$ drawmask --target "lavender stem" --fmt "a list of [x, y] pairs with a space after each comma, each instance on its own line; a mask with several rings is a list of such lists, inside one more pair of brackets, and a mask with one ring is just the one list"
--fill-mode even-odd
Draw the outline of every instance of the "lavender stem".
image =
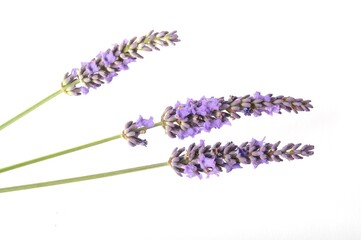
[[[64, 150], [50, 154], [33, 159], [16, 164], [2, 168], [0, 168], [0, 173], [8, 172], [9, 171], [40, 162], [53, 158], [70, 153], [74, 152], [91, 147], [98, 145], [115, 140], [123, 137], [122, 136], [121, 134], [119, 134], [99, 140], [95, 141], [75, 147]], [[154, 126], [148, 128], [144, 127], [140, 128], [141, 131], [145, 131], [149, 129], [161, 126], [161, 122], [157, 122], [159, 123], [154, 124]]]
[[43, 99], [25, 110], [12, 118], [6, 122], [1, 125], [0, 126], [0, 131], [9, 126], [10, 125], [23, 117], [37, 108], [54, 98], [63, 92], [63, 91], [64, 90], [60, 89], [48, 96]]
[[159, 163], [148, 165], [125, 169], [114, 171], [102, 173], [77, 177], [64, 179], [45, 182], [36, 183], [24, 185], [14, 186], [10, 187], [0, 188], [0, 193], [2, 193], [23, 190], [37, 188], [49, 186], [53, 186], [57, 185], [77, 182], [91, 180], [96, 179], [113, 176], [123, 174], [140, 171], [157, 168], [165, 166], [169, 165], [168, 164], [167, 162], [161, 162], [163, 163]]

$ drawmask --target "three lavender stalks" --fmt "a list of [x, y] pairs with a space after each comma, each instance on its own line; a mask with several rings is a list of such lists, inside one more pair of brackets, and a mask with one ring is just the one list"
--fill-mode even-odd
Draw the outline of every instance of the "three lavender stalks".
[[[183, 104], [178, 102], [173, 106], [166, 107], [158, 123], [153, 123], [153, 117], [145, 120], [141, 115], [137, 121], [130, 121], [125, 124], [125, 128], [121, 134], [37, 158], [0, 169], [0, 173], [12, 170], [62, 155], [121, 138], [126, 139], [131, 146], [147, 145], [146, 139], [141, 139], [140, 135], [145, 134], [147, 130], [161, 125], [169, 137], [183, 139], [187, 137], [193, 137], [203, 131], [209, 132], [214, 128], [218, 129], [225, 125], [231, 125], [230, 120], [239, 119], [242, 114], [246, 116], [260, 116], [264, 113], [271, 115], [276, 113], [280, 114], [282, 109], [288, 112], [310, 111], [312, 107], [311, 101], [298, 98], [279, 96], [275, 97], [271, 94], [263, 95], [257, 92], [252, 96], [230, 96], [226, 101], [224, 97], [218, 98], [209, 98], [203, 97], [198, 100], [189, 99]], [[209, 176], [213, 174], [217, 175], [224, 170], [229, 172], [246, 164], [253, 164], [255, 168], [260, 164], [267, 163], [271, 161], [280, 162], [282, 158], [290, 160], [299, 159], [313, 154], [314, 146], [310, 145], [293, 144], [289, 143], [279, 149], [280, 141], [273, 144], [253, 139], [249, 142], [245, 142], [239, 145], [230, 142], [223, 145], [219, 142], [212, 145], [206, 145], [202, 139], [199, 144], [192, 143], [185, 152], [185, 148], [175, 148], [167, 162], [110, 172], [60, 180], [4, 188], [0, 188], [0, 193], [75, 182], [105, 177], [170, 165], [178, 175], [183, 176], [202, 178], [202, 174]], [[87, 94], [90, 89], [95, 89], [113, 80], [119, 72], [128, 69], [128, 64], [133, 62], [142, 57], [139, 52], [157, 50], [161, 47], [172, 45], [179, 41], [176, 31], [151, 32], [146, 35], [116, 44], [112, 48], [100, 53], [89, 62], [81, 64], [80, 69], [73, 69], [70, 73], [66, 73], [61, 84], [61, 89], [37, 103], [0, 126], [0, 131], [51, 99], [63, 92], [69, 95], [76, 96]]]

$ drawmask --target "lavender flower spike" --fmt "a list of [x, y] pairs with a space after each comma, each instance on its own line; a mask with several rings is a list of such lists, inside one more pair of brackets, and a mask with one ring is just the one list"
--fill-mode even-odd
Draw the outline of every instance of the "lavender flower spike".
[[132, 121], [130, 121], [126, 123], [125, 128], [123, 131], [121, 135], [121, 137], [128, 141], [129, 145], [133, 147], [137, 145], [147, 146], [147, 141], [144, 139], [140, 139], [139, 136], [141, 132], [138, 127], [137, 124]]
[[184, 175], [191, 178], [196, 176], [202, 179], [202, 173], [206, 174], [208, 177], [213, 174], [217, 175], [225, 169], [227, 173], [237, 168], [241, 168], [241, 164], [253, 164], [255, 168], [260, 164], [272, 161], [279, 162], [284, 158], [289, 160], [302, 159], [302, 156], [309, 156], [313, 155], [314, 146], [308, 145], [294, 144], [290, 143], [279, 149], [280, 141], [273, 144], [269, 143], [265, 143], [252, 139], [252, 142], [245, 142], [238, 146], [231, 142], [228, 143], [222, 146], [220, 142], [217, 143], [212, 146], [209, 145], [205, 145], [203, 140], [197, 145], [194, 143], [190, 145], [186, 152], [184, 148], [176, 148], [172, 153], [168, 162], [179, 176], [183, 176]]
[[69, 95], [75, 96], [80, 95], [87, 94], [90, 88], [96, 89], [102, 85], [102, 84], [111, 82], [114, 77], [118, 75], [118, 72], [128, 69], [128, 64], [135, 61], [138, 58], [144, 58], [139, 53], [139, 51], [146, 51], [159, 50], [159, 46], [164, 46], [175, 45], [175, 43], [180, 41], [175, 31], [171, 32], [166, 31], [158, 32], [150, 31], [148, 34], [140, 37], [139, 38], [135, 37], [130, 40], [125, 40], [120, 44], [115, 44], [112, 48], [100, 53], [89, 62], [82, 63], [80, 69], [73, 69], [70, 73], [66, 73], [61, 83], [62, 90]]
[[150, 128], [154, 126], [153, 117], [148, 118], [150, 119], [145, 119], [141, 116], [140, 115], [137, 121], [137, 122], [130, 121], [126, 123], [125, 128], [122, 133], [121, 136], [128, 141], [129, 145], [133, 147], [138, 145], [147, 146], [147, 140], [139, 138], [139, 135], [145, 133], [145, 128]]
[[276, 112], [280, 114], [282, 109], [288, 112], [294, 111], [296, 114], [300, 111], [309, 111], [313, 106], [309, 103], [312, 101], [298, 98], [280, 96], [274, 97], [270, 94], [264, 96], [257, 92], [252, 96], [248, 95], [241, 97], [230, 96], [228, 100], [221, 98], [207, 98], [203, 97], [199, 100], [188, 99], [186, 103], [184, 104], [177, 102], [174, 107], [170, 106], [165, 109], [161, 118], [162, 125], [165, 130], [166, 134], [173, 138], [177, 137], [183, 139], [190, 136], [192, 137], [203, 131], [209, 132], [212, 128], [219, 128], [225, 125], [230, 125], [230, 119], [236, 119], [241, 118], [239, 114], [243, 114], [246, 116], [260, 116], [264, 113], [271, 115]]

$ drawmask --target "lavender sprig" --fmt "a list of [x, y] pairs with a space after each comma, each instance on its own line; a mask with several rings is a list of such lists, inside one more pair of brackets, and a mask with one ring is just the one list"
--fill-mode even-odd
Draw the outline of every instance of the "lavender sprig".
[[[190, 136], [193, 137], [203, 131], [208, 132], [215, 128], [218, 129], [225, 125], [231, 125], [230, 120], [239, 119], [241, 114], [248, 116], [260, 116], [264, 113], [271, 115], [275, 113], [281, 114], [282, 108], [288, 112], [294, 111], [296, 114], [300, 111], [309, 111], [313, 106], [309, 103], [312, 101], [298, 98], [280, 96], [274, 97], [270, 93], [264, 96], [257, 92], [252, 96], [248, 95], [241, 97], [230, 96], [228, 100], [224, 100], [224, 98], [209, 98], [203, 97], [199, 100], [188, 99], [185, 104], [177, 102], [174, 107], [170, 106], [166, 108], [161, 117], [161, 121], [155, 125], [160, 125], [164, 128], [167, 135], [173, 138], [183, 139]], [[132, 147], [139, 145], [146, 146], [148, 141], [139, 138], [140, 133], [146, 133], [139, 130], [145, 128], [152, 127], [152, 125], [139, 125], [139, 123], [146, 123], [147, 120], [140, 116], [136, 124], [132, 121], [127, 123], [122, 135]], [[153, 117], [151, 117], [151, 123], [153, 124]]]
[[86, 94], [89, 92], [89, 88], [93, 88], [95, 89], [101, 86], [102, 84], [111, 82], [114, 77], [119, 73], [117, 72], [128, 69], [128, 64], [135, 61], [138, 58], [143, 58], [139, 53], [139, 51], [146, 51], [159, 50], [159, 46], [167, 46], [171, 44], [175, 45], [175, 43], [180, 41], [175, 31], [171, 32], [164, 31], [160, 32], [152, 32], [139, 38], [133, 38], [129, 41], [125, 40], [120, 44], [115, 44], [114, 47], [98, 54], [98, 56], [87, 63], [82, 63], [81, 69], [73, 69], [70, 73], [66, 73], [61, 83], [61, 88], [26, 109], [2, 124], [0, 124], [0, 131], [12, 124], [44, 104], [62, 93], [74, 96]]
[[[180, 176], [197, 177], [202, 178], [202, 174], [210, 175], [214, 174], [218, 175], [224, 169], [229, 172], [237, 168], [241, 168], [241, 164], [246, 164], [253, 163], [255, 167], [262, 163], [267, 163], [270, 161], [282, 161], [281, 157], [291, 160], [295, 159], [299, 159], [303, 156], [312, 156], [314, 147], [311, 145], [305, 145], [301, 147], [301, 144], [288, 144], [278, 151], [279, 142], [273, 144], [260, 142], [253, 139], [250, 143], [246, 142], [238, 146], [230, 142], [223, 146], [218, 142], [212, 147], [209, 145], [206, 146], [202, 140], [199, 145], [191, 144], [186, 152], [184, 147], [180, 149], [176, 148], [173, 152], [168, 162], [164, 162], [142, 166], [83, 176], [57, 180], [23, 185], [0, 188], [0, 193], [57, 185], [90, 180], [146, 170], [157, 168], [170, 165], [176, 172]], [[49, 156], [49, 158], [54, 156]]]
[[282, 109], [288, 112], [310, 111], [310, 109], [314, 107], [309, 103], [312, 101], [298, 98], [280, 96], [274, 97], [272, 94], [262, 95], [258, 91], [252, 96], [248, 95], [239, 97], [234, 96], [230, 96], [228, 100], [221, 98], [207, 98], [203, 97], [199, 100], [188, 99], [186, 103], [184, 104], [177, 102], [174, 107], [170, 106], [165, 109], [161, 118], [162, 125], [167, 135], [173, 138], [177, 137], [183, 139], [190, 136], [192, 137], [203, 131], [209, 132], [212, 128], [220, 128], [224, 125], [230, 125], [230, 119], [234, 120], [240, 118], [239, 114], [243, 114], [246, 116], [260, 116], [264, 113], [271, 115], [275, 113], [281, 114]]
[[150, 31], [148, 34], [140, 37], [139, 38], [135, 37], [130, 40], [125, 40], [120, 44], [115, 44], [112, 48], [100, 53], [89, 62], [82, 63], [80, 69], [75, 68], [65, 74], [64, 78], [61, 83], [62, 90], [69, 95], [75, 96], [89, 93], [90, 88], [95, 89], [106, 83], [111, 82], [114, 77], [118, 75], [118, 72], [128, 69], [128, 64], [135, 61], [138, 58], [143, 58], [143, 56], [139, 54], [139, 51], [146, 51], [159, 50], [159, 46], [164, 46], [175, 45], [175, 43], [180, 41], [175, 31], [171, 32], [166, 31], [158, 32]]
[[269, 143], [262, 143], [264, 142], [253, 139], [249, 142], [245, 142], [238, 146], [231, 142], [223, 145], [219, 142], [213, 145], [205, 145], [202, 139], [199, 144], [192, 143], [185, 152], [185, 148], [175, 148], [168, 162], [179, 176], [183, 176], [184, 175], [191, 178], [196, 176], [202, 178], [202, 173], [206, 174], [208, 177], [213, 174], [217, 175], [225, 169], [228, 173], [229, 172], [237, 168], [241, 168], [241, 164], [250, 164], [252, 163], [255, 168], [260, 164], [267, 164], [271, 161], [280, 162], [284, 158], [289, 160], [302, 159], [302, 156], [309, 156], [313, 155], [314, 145], [303, 145], [290, 143], [279, 149], [280, 141], [273, 144]]

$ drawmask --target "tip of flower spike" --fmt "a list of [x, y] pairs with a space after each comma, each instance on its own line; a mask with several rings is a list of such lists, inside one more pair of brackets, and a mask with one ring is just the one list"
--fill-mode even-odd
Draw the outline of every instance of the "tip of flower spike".
[[129, 145], [133, 147], [134, 147], [138, 145], [145, 146], [147, 146], [147, 141], [148, 140], [139, 138], [139, 134], [140, 136], [141, 132], [137, 124], [132, 121], [130, 121], [125, 124], [125, 127], [121, 135], [121, 137], [128, 141]]
[[[138, 58], [142, 59], [144, 57], [138, 52], [143, 51], [159, 50], [159, 47], [164, 47], [169, 45], [179, 41], [176, 31], [170, 32], [166, 31], [158, 32], [151, 31], [149, 34], [138, 38], [136, 37], [131, 38], [129, 41], [125, 40], [120, 44], [116, 44], [111, 48], [103, 52], [101, 52], [94, 58], [91, 61], [82, 63], [80, 69], [76, 69], [76, 71], [72, 71], [72, 74], [66, 74], [66, 76], [62, 82], [62, 90], [69, 95], [75, 96], [87, 94], [90, 88], [96, 89], [106, 83], [110, 83], [113, 79], [120, 71], [129, 70], [128, 64], [135, 61]], [[79, 84], [84, 85], [84, 87], [80, 88]]]

